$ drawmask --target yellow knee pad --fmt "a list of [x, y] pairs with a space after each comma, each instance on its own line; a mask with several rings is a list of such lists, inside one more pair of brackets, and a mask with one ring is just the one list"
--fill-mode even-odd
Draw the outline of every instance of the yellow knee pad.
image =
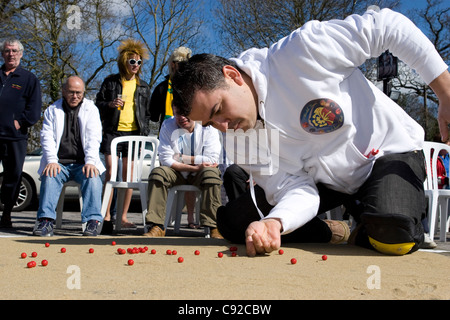
[[363, 213], [361, 216], [364, 226], [366, 230], [369, 242], [372, 247], [379, 252], [388, 255], [403, 255], [417, 251], [423, 240], [423, 230], [421, 222], [406, 215], [395, 214]]
[[376, 240], [369, 236], [369, 240], [370, 244], [374, 247], [374, 249], [380, 252], [381, 253], [388, 255], [404, 255], [410, 252], [415, 245], [417, 243], [413, 242], [398, 243], [392, 244], [383, 243], [381, 242]]

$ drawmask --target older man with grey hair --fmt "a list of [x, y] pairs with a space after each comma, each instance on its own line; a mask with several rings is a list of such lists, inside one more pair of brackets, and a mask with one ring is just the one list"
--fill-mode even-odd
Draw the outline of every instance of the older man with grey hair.
[[64, 184], [69, 181], [76, 181], [80, 186], [83, 202], [83, 206], [81, 212], [82, 222], [85, 226], [83, 236], [96, 236], [103, 218], [100, 212], [101, 206], [102, 184], [100, 176], [106, 169], [100, 159], [99, 150], [102, 137], [102, 127], [99, 112], [93, 101], [84, 97], [85, 86], [83, 80], [77, 76], [71, 76], [65, 82], [62, 89], [63, 98], [57, 101], [46, 109], [41, 134], [41, 142], [43, 154], [38, 172], [41, 177], [40, 202], [37, 214], [37, 224], [32, 234], [38, 236], [53, 236], [53, 223], [56, 217], [56, 207]]
[[3, 181], [1, 189], [1, 201], [4, 207], [0, 224], [0, 228], [12, 228], [11, 215], [12, 210], [17, 200], [20, 188], [23, 165], [27, 150], [28, 128], [35, 124], [40, 118], [42, 105], [40, 83], [34, 74], [21, 67], [21, 59], [23, 55], [24, 48], [20, 41], [15, 39], [10, 39], [3, 41], [0, 45], [0, 50], [4, 63], [1, 67], [0, 74], [0, 161], [3, 165]]

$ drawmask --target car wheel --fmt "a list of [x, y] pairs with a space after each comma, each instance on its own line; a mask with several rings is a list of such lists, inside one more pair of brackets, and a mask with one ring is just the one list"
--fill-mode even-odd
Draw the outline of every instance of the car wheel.
[[[18, 198], [13, 208], [13, 211], [21, 211], [27, 208], [30, 204], [32, 200], [33, 196], [33, 189], [31, 184], [26, 177], [22, 177], [22, 181], [20, 185], [20, 189]], [[0, 202], [0, 210], [4, 210], [4, 205]], [[3, 178], [4, 177], [0, 177], [0, 185], [2, 184]]]

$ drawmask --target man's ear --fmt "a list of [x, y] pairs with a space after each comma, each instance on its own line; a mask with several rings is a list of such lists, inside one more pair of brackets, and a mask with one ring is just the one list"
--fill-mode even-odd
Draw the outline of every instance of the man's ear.
[[230, 65], [225, 65], [222, 70], [226, 80], [227, 79], [228, 79], [233, 81], [240, 86], [245, 83], [241, 73], [237, 69]]

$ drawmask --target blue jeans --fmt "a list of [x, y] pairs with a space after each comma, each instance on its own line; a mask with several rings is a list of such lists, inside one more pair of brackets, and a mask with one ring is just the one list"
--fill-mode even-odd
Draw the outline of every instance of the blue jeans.
[[82, 219], [82, 223], [92, 220], [102, 221], [103, 219], [101, 213], [102, 189], [103, 187], [100, 175], [93, 178], [86, 178], [82, 171], [84, 165], [78, 164], [63, 165], [59, 164], [61, 168], [61, 172], [54, 177], [51, 177], [43, 175], [41, 177], [40, 196], [39, 207], [37, 214], [37, 219], [43, 218], [56, 219], [56, 209], [61, 192], [64, 184], [72, 180], [80, 184], [82, 198], [83, 202], [81, 214]]

